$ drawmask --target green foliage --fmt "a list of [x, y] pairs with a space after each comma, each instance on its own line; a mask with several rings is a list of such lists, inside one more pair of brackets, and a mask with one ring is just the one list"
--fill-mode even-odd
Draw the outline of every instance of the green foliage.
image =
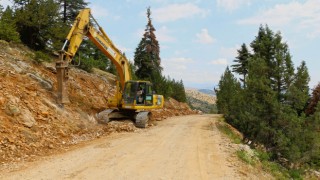
[[239, 75], [243, 75], [243, 76], [242, 80], [241, 78], [239, 79], [243, 82], [244, 88], [246, 85], [246, 77], [248, 73], [248, 64], [250, 56], [250, 54], [247, 48], [246, 44], [243, 43], [240, 50], [237, 50], [238, 54], [238, 55], [234, 61], [234, 62], [238, 64], [236, 64], [232, 65], [233, 71], [234, 72], [238, 73]]
[[136, 67], [135, 67], [133, 62], [129, 61], [129, 65], [130, 69], [129, 68], [132, 80], [138, 80], [138, 79], [135, 73], [136, 69]]
[[305, 111], [307, 103], [309, 99], [309, 86], [308, 86], [310, 79], [306, 65], [305, 61], [302, 61], [301, 65], [297, 68], [297, 72], [294, 77], [292, 85], [289, 88], [287, 94], [286, 93], [287, 98], [286, 98], [288, 103], [292, 108], [296, 110], [296, 112], [300, 115]]
[[255, 165], [256, 163], [255, 159], [249, 155], [248, 154], [246, 151], [242, 150], [238, 150], [236, 153], [239, 158], [240, 159], [245, 162], [251, 165]]
[[305, 111], [307, 115], [311, 115], [314, 114], [315, 110], [316, 112], [316, 108], [320, 99], [320, 83], [318, 83], [318, 84], [313, 90], [311, 98], [306, 110]]
[[284, 180], [289, 179], [290, 179], [290, 175], [287, 169], [282, 166], [279, 164], [275, 162], [271, 161], [262, 161], [263, 169], [266, 171], [271, 173], [275, 178], [276, 179]]
[[[2, 13], [0, 13], [0, 39], [9, 42], [20, 42], [20, 38], [19, 34], [16, 29], [16, 24], [13, 13], [12, 9], [8, 6], [4, 12]], [[2, 12], [2, 7], [0, 7], [0, 12]]]
[[192, 109], [196, 109], [201, 111], [205, 113], [217, 114], [218, 112], [217, 108], [215, 104], [209, 104], [208, 102], [199, 100], [190, 96], [187, 96], [187, 102], [190, 108]]
[[37, 63], [46, 62], [51, 62], [51, 58], [45, 53], [41, 51], [36, 51], [35, 54], [34, 59]]
[[152, 24], [150, 6], [147, 10], [147, 14], [148, 22], [146, 26], [145, 32], [137, 48], [136, 49], [134, 57], [134, 64], [137, 68], [136, 72], [135, 72], [138, 78], [141, 79], [149, 80], [156, 83], [155, 79], [160, 79], [162, 68], [160, 64], [161, 63], [160, 54], [160, 47], [158, 42], [154, 33], [156, 29], [154, 27]]
[[234, 114], [230, 114], [232, 108], [235, 107], [237, 96], [236, 96], [241, 90], [240, 84], [230, 71], [228, 67], [227, 67], [219, 82], [219, 90], [216, 91], [217, 100], [216, 105], [217, 103], [218, 111], [219, 113], [227, 115], [227, 119], [233, 115]]
[[83, 0], [60, 0], [61, 3], [60, 4], [61, 8], [60, 13], [61, 14], [63, 23], [66, 24], [71, 25], [74, 21], [79, 12], [79, 10], [86, 8], [86, 6], [89, 4]]
[[155, 83], [153, 83], [154, 89], [157, 93], [162, 95], [167, 99], [171, 97], [180, 102], [187, 102], [186, 94], [182, 80], [178, 81], [169, 77], [167, 78], [159, 74], [153, 76], [156, 78], [154, 80]]
[[217, 125], [217, 129], [218, 127], [219, 131], [228, 136], [233, 142], [233, 143], [240, 144], [242, 141], [240, 137], [236, 134], [234, 132], [226, 123], [222, 121], [223, 122], [219, 122]]
[[[308, 106], [309, 90], [308, 84], [310, 80], [307, 67], [304, 60], [295, 72], [287, 44], [283, 42], [280, 32], [275, 33], [266, 26], [260, 26], [258, 34], [250, 44], [253, 50], [252, 54], [248, 54], [244, 44], [238, 52], [238, 56], [235, 61], [237, 64], [232, 66], [234, 72], [244, 76], [242, 80], [245, 84], [242, 88], [235, 77], [227, 67], [219, 82], [219, 88], [216, 90], [218, 111], [224, 114], [227, 121], [242, 132], [246, 138], [250, 139], [254, 143], [262, 144], [266, 147], [268, 155], [267, 159], [278, 161], [282, 163], [281, 158], [289, 162], [284, 164], [287, 168], [290, 163], [300, 166], [307, 163], [312, 166], [319, 166], [320, 158], [320, 137], [319, 133], [320, 127], [320, 108], [316, 108], [319, 100], [320, 84], [318, 89], [313, 91], [313, 95]], [[299, 178], [297, 171], [290, 171], [290, 176]], [[304, 111], [308, 112], [306, 117]]]

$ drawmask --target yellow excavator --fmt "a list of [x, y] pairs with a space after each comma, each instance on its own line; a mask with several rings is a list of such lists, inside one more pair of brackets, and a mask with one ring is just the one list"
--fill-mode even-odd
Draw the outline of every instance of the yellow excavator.
[[57, 87], [57, 100], [58, 104], [63, 105], [70, 102], [68, 95], [68, 88], [67, 86], [69, 66], [84, 38], [87, 37], [108, 57], [115, 66], [118, 74], [117, 89], [114, 97], [108, 101], [107, 109], [97, 114], [96, 116], [99, 121], [107, 123], [111, 118], [121, 118], [128, 117], [133, 119], [137, 127], [144, 128], [147, 126], [151, 114], [149, 110], [152, 109], [162, 108], [164, 103], [164, 99], [162, 95], [156, 95], [152, 88], [152, 84], [148, 81], [141, 81], [131, 80], [131, 76], [129, 68], [129, 62], [119, 49], [118, 50], [101, 27], [93, 17], [90, 9], [82, 9], [79, 13], [68, 35], [60, 53], [59, 60], [56, 61], [57, 79], [58, 84]]

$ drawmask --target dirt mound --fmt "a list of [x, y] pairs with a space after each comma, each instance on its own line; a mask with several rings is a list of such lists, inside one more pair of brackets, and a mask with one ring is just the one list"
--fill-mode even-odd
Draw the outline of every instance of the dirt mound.
[[[137, 130], [131, 121], [117, 122], [112, 122], [106, 125], [97, 123], [94, 115], [107, 107], [107, 100], [112, 97], [115, 92], [114, 84], [112, 84], [112, 77], [107, 78], [105, 74], [97, 73], [93, 75], [79, 69], [74, 68], [70, 68], [69, 93], [71, 104], [66, 105], [62, 110], [56, 103], [56, 77], [54, 63], [39, 63], [39, 60], [35, 60], [35, 53], [23, 46], [19, 45], [12, 45], [0, 40], [0, 150], [0, 163], [10, 162], [34, 159], [37, 156], [44, 155], [63, 150], [68, 149], [68, 146], [92, 139], [115, 132], [127, 131], [130, 132]], [[185, 104], [169, 100], [164, 109], [152, 111], [159, 120], [169, 116], [193, 113]]]

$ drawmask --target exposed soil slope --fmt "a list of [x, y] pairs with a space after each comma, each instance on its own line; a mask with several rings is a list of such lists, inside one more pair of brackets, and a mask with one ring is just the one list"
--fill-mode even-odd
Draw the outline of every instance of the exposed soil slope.
[[[95, 114], [103, 110], [107, 107], [107, 99], [111, 97], [115, 91], [114, 84], [112, 80], [115, 77], [108, 77], [100, 73], [91, 74], [75, 68], [70, 68], [69, 93], [71, 104], [66, 105], [63, 109], [56, 105], [56, 79], [54, 63], [39, 63], [34, 59], [35, 54], [26, 47], [19, 45], [12, 45], [0, 40], [0, 150], [0, 164], [5, 166], [7, 162], [23, 161], [33, 159], [39, 156], [65, 150], [71, 145], [106, 135], [112, 132], [125, 131], [135, 131], [136, 129], [131, 121], [118, 122], [112, 122], [107, 125], [103, 124], [98, 124], [95, 118]], [[155, 120], [161, 120], [167, 117], [193, 113], [187, 105], [170, 99], [166, 104], [166, 108], [153, 111]]]

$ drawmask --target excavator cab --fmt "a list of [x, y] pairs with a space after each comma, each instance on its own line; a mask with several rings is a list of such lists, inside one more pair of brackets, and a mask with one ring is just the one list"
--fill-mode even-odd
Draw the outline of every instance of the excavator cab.
[[146, 81], [127, 81], [125, 85], [123, 97], [125, 107], [134, 106], [152, 106], [153, 104], [153, 94], [152, 85], [150, 82]]

